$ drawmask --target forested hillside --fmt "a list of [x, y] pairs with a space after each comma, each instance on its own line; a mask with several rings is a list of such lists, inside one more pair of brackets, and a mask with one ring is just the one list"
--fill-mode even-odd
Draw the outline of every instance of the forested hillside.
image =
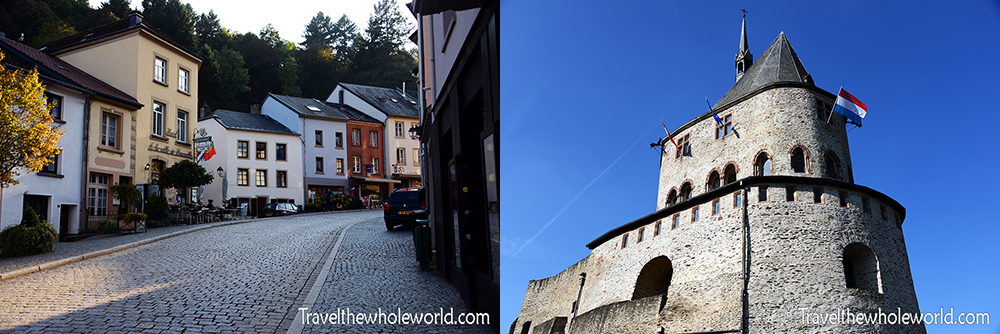
[[268, 93], [325, 99], [338, 81], [385, 87], [400, 87], [405, 80], [413, 81], [410, 71], [417, 68], [416, 49], [405, 49], [404, 45], [414, 28], [397, 9], [396, 0], [380, 0], [374, 7], [365, 30], [360, 32], [356, 24], [343, 15], [336, 20], [320, 11], [308, 22], [303, 22], [305, 42], [296, 44], [281, 38], [278, 31], [268, 23], [258, 33], [233, 31], [220, 25], [220, 18], [211, 10], [207, 13], [195, 13], [191, 6], [178, 0], [145, 0], [134, 4], [126, 0], [109, 0], [97, 8], [91, 8], [86, 0], [0, 0], [0, 31], [5, 32], [8, 38], [16, 40], [23, 38], [22, 42], [37, 48], [51, 41], [127, 17], [129, 11], [141, 5], [144, 18], [181, 45], [198, 54], [204, 60], [199, 75], [199, 99], [213, 108], [247, 111], [251, 103], [261, 103]]

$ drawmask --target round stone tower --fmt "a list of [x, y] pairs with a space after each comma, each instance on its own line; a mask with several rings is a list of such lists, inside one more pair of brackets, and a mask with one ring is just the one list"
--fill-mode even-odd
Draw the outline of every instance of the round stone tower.
[[[919, 312], [901, 227], [906, 211], [897, 201], [871, 188], [854, 184], [845, 118], [831, 111], [836, 96], [816, 86], [782, 32], [756, 60], [742, 47], [737, 57], [738, 81], [709, 111], [671, 132], [677, 147], [668, 139], [663, 139], [656, 212], [610, 230], [587, 245], [593, 253], [556, 276], [530, 282], [520, 316], [511, 328], [511, 333], [633, 333], [750, 332], [923, 333], [924, 327], [903, 322]], [[746, 44], [745, 24], [741, 44]]]

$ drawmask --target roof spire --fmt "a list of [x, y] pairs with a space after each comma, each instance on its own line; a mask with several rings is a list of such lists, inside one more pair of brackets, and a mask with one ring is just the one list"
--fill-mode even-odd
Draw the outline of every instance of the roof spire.
[[739, 81], [743, 74], [753, 63], [753, 56], [750, 52], [748, 43], [745, 18], [747, 11], [744, 9], [740, 9], [743, 13], [742, 33], [740, 39], [740, 48], [738, 53], [736, 56], [736, 69], [737, 67], [736, 81]]

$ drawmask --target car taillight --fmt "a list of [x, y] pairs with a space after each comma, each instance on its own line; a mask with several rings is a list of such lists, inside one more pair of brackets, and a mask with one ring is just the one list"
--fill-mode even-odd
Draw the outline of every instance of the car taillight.
[[389, 205], [387, 202], [383, 204], [384, 208], [384, 210], [389, 210]]
[[426, 209], [426, 202], [422, 202], [421, 205], [421, 209], [424, 210]]

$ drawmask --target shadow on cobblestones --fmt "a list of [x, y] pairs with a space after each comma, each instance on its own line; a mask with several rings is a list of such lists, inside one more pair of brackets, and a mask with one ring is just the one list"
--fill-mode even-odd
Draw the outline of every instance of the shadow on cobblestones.
[[350, 228], [333, 264], [331, 271], [313, 307], [306, 312], [326, 314], [346, 314], [348, 309], [352, 313], [378, 314], [379, 310], [385, 313], [395, 313], [397, 321], [395, 325], [347, 323], [329, 324], [305, 324], [302, 333], [495, 333], [489, 325], [436, 324], [432, 325], [399, 324], [398, 317], [399, 312], [422, 315], [427, 314], [452, 314], [451, 320], [457, 321], [460, 314], [469, 312], [462, 301], [456, 288], [434, 272], [420, 272], [416, 261], [411, 229], [400, 229], [386, 231], [382, 219], [376, 218], [359, 223]]

